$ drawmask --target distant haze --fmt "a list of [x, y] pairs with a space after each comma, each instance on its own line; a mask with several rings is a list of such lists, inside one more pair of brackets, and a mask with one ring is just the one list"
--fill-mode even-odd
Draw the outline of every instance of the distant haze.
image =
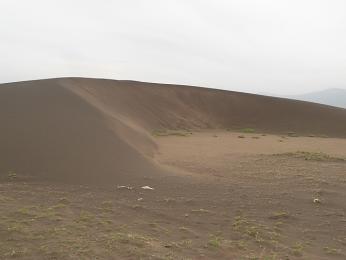
[[34, 0], [29, 1], [9, 0], [0, 0], [0, 83], [45, 78], [72, 76], [124, 79], [205, 86], [254, 93], [266, 92], [281, 95], [290, 95], [316, 91], [329, 88], [337, 88], [346, 89], [346, 0], [260, 0], [189, 0], [145, 0], [113, 0], [76, 0], [72, 1]]
[[340, 89], [334, 88], [336, 89], [329, 89], [321, 91], [308, 93], [300, 95], [288, 96], [286, 97], [288, 98], [301, 100], [324, 104], [337, 107], [346, 108], [346, 90], [344, 89]]

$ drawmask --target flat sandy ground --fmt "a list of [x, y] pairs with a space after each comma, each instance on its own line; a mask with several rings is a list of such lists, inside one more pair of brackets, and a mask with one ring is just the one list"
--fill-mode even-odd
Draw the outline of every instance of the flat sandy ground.
[[271, 135], [251, 133], [242, 133], [222, 131], [215, 131], [211, 132], [205, 131], [190, 134], [186, 133], [185, 139], [179, 136], [175, 136], [174, 132], [167, 138], [158, 137], [159, 149], [157, 156], [158, 161], [167, 165], [171, 165], [195, 173], [209, 175], [214, 172], [226, 177], [233, 172], [229, 171], [233, 166], [237, 165], [242, 161], [252, 158], [264, 158], [268, 155], [302, 152], [319, 153], [324, 153], [332, 157], [341, 158], [346, 158], [346, 139], [319, 137], [304, 137], [284, 135]]
[[[103, 188], [38, 182], [10, 173], [0, 184], [0, 258], [39, 259], [346, 259], [346, 160], [346, 140], [323, 137], [295, 137], [221, 131], [209, 131], [167, 135], [154, 137], [159, 149], [154, 158], [162, 167], [175, 170], [176, 175], [153, 178], [143, 178], [135, 183], [114, 183], [113, 188]], [[155, 190], [145, 190], [140, 187], [147, 185]], [[118, 185], [131, 186], [127, 189]]]

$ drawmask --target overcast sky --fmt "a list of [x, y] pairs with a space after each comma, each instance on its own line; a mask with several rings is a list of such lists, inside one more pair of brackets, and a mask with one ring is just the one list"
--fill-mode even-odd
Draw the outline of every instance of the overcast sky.
[[0, 0], [0, 82], [8, 82], [44, 78], [71, 76], [96, 77], [197, 85], [256, 93], [294, 94], [335, 87], [346, 89], [346, 0], [163, 0]]

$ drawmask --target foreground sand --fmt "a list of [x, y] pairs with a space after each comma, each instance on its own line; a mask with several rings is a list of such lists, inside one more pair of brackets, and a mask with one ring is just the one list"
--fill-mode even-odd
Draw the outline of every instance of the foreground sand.
[[[341, 158], [346, 158], [346, 139], [311, 137], [292, 137], [285, 135], [263, 135], [259, 133], [240, 133], [225, 131], [173, 131], [168, 133], [156, 135], [152, 138], [158, 147], [154, 159], [158, 165], [176, 174], [138, 178], [133, 182], [114, 182], [106, 188], [99, 188], [89, 185], [69, 185], [52, 182], [43, 182], [13, 173], [4, 176], [0, 184], [0, 258], [41, 259], [346, 259], [346, 162]], [[144, 185], [152, 186], [154, 190], [140, 189]], [[134, 189], [117, 188], [118, 185], [130, 186]]]

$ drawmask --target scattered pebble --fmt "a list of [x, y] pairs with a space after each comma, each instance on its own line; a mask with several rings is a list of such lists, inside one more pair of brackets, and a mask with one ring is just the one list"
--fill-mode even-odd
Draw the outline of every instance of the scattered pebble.
[[143, 201], [143, 198], [138, 198], [137, 201]]
[[117, 186], [117, 189], [124, 189], [131, 190], [134, 188], [130, 186], [125, 186], [119, 185], [121, 186]]
[[141, 189], [148, 190], [153, 190], [155, 189], [149, 186], [144, 186], [140, 188], [143, 188]]
[[315, 203], [321, 203], [321, 200], [317, 198], [316, 198], [312, 201]]

